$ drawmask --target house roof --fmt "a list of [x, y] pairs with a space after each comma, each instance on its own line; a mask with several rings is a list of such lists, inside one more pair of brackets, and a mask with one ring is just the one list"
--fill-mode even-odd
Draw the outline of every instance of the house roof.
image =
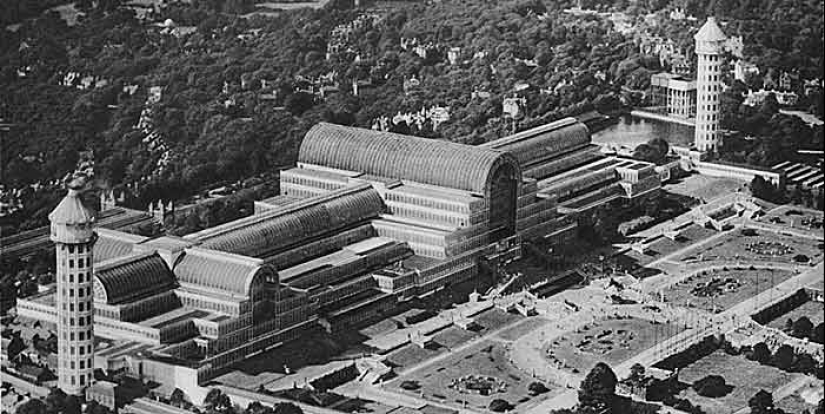
[[343, 170], [361, 172], [372, 175], [406, 180], [481, 193], [485, 193], [496, 167], [500, 164], [510, 163], [518, 170], [517, 163], [508, 154], [492, 149], [436, 140], [324, 123], [319, 123], [308, 131], [300, 148], [298, 159], [299, 163], [314, 164]]

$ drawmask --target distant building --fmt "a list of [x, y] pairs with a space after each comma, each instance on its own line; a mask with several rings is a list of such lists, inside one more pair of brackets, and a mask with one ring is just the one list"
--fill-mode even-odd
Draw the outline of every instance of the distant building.
[[803, 85], [804, 89], [804, 94], [807, 96], [818, 93], [822, 93], [823, 89], [823, 80], [818, 78], [814, 78], [816, 79], [805, 80]]
[[764, 89], [757, 91], [748, 91], [743, 102], [744, 105], [749, 106], [760, 106], [770, 94], [773, 94], [776, 99], [778, 104], [784, 106], [792, 106], [797, 104], [799, 98], [797, 94], [793, 92], [786, 92], [775, 90], [765, 90]]
[[725, 50], [729, 52], [733, 57], [740, 60], [744, 58], [744, 42], [742, 36], [733, 36], [728, 38], [727, 42], [725, 44]]
[[696, 114], [696, 82], [671, 73], [659, 73], [651, 76], [651, 91], [652, 105], [660, 109], [660, 112], [664, 113], [670, 116], [687, 119], [693, 119]]
[[783, 91], [790, 91], [794, 89], [799, 80], [799, 76], [797, 73], [783, 72], [782, 73], [779, 78], [779, 89]]
[[754, 64], [745, 61], [741, 59], [739, 59], [734, 62], [734, 79], [738, 80], [745, 83], [747, 78], [752, 75], [758, 75], [760, 72], [758, 67]]
[[787, 161], [773, 166], [771, 169], [779, 173], [784, 173], [786, 178], [786, 184], [790, 186], [792, 185], [804, 190], [821, 190], [825, 184], [825, 174], [821, 168], [816, 167], [803, 164]]

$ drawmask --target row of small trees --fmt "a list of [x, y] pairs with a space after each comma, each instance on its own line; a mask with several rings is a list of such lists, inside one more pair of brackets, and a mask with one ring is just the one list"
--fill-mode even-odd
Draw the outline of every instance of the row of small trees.
[[813, 342], [821, 344], [825, 341], [825, 323], [821, 322], [815, 326], [807, 316], [803, 316], [795, 320], [791, 318], [787, 319], [783, 331], [791, 336], [802, 339], [806, 338]]

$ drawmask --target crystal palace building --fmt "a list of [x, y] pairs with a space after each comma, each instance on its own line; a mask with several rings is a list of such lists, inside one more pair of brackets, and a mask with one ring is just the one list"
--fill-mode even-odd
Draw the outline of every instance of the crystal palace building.
[[[550, 244], [574, 234], [578, 221], [595, 208], [656, 196], [661, 183], [651, 163], [603, 156], [592, 142], [587, 127], [570, 118], [477, 146], [320, 123], [308, 132], [300, 148], [296, 167], [280, 172], [281, 195], [255, 203], [254, 215], [182, 237], [147, 238], [102, 228], [95, 229], [93, 293], [94, 335], [108, 339], [111, 345], [94, 350], [94, 367], [111, 373], [120, 370], [184, 391], [196, 400], [204, 392], [200, 385], [252, 354], [300, 337], [307, 330], [319, 325], [332, 332], [377, 317], [403, 301], [477, 277], [481, 261], [493, 262], [514, 256], [525, 239], [542, 239]], [[54, 291], [18, 301], [18, 314], [57, 324], [58, 315]]]

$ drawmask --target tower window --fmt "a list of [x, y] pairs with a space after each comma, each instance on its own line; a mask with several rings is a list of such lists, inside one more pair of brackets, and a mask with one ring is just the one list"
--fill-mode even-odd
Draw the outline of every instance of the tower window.
[[69, 268], [74, 268], [74, 260], [69, 258], [68, 263]]
[[70, 245], [68, 246], [69, 252], [70, 253], [74, 253], [75, 247], [74, 245]]

